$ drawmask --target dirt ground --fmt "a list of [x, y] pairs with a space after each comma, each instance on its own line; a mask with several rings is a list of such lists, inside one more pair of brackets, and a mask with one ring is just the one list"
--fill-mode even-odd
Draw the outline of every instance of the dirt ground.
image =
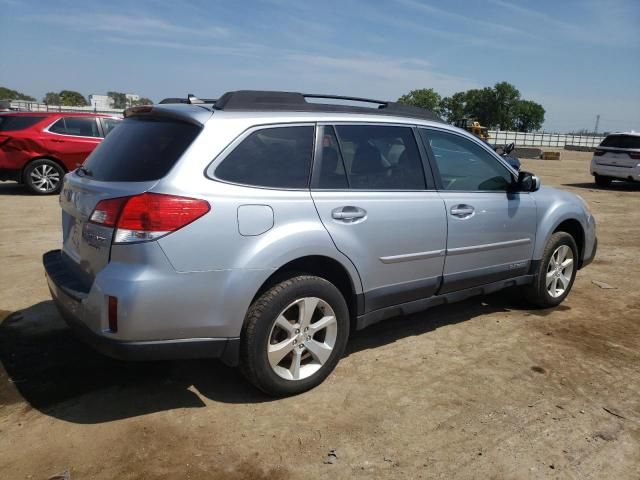
[[[596, 189], [588, 173], [589, 153], [562, 152], [562, 161], [525, 160], [523, 168], [540, 174], [544, 183], [580, 194], [590, 203], [598, 223], [599, 249], [595, 263], [579, 272], [572, 294], [555, 310], [530, 310], [514, 294], [502, 293], [387, 321], [357, 334], [335, 372], [317, 389], [293, 398], [273, 401], [251, 388], [236, 371], [211, 360], [149, 363], [122, 363], [94, 353], [72, 337], [50, 302], [41, 264], [41, 253], [61, 245], [57, 197], [30, 197], [20, 186], [0, 183], [0, 479], [43, 479], [68, 470], [72, 479], [409, 478], [513, 478], [640, 479], [640, 185], [618, 184], [608, 189]], [[324, 462], [333, 448], [337, 457], [332, 465]], [[593, 283], [594, 279], [614, 287], [606, 290]]]

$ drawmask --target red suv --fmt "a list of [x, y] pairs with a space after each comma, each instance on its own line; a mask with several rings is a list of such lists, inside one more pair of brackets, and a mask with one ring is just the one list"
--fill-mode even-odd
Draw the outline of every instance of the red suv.
[[89, 113], [13, 112], [0, 114], [0, 180], [11, 180], [23, 183], [35, 194], [51, 194], [59, 192], [64, 174], [82, 164], [86, 158], [109, 132], [120, 122], [120, 118]]

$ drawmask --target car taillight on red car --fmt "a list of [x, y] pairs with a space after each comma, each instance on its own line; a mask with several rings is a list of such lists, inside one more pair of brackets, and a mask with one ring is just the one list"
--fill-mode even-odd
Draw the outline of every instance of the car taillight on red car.
[[178, 196], [152, 193], [145, 193], [140, 195], [103, 200], [97, 204], [90, 218], [92, 223], [116, 228], [113, 243], [130, 243], [154, 240], [186, 226], [210, 211], [210, 204], [204, 200]]

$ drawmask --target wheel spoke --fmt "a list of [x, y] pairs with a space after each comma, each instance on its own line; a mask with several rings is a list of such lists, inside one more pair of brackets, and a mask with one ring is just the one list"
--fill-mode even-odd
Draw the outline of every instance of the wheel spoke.
[[336, 318], [332, 315], [328, 315], [330, 316], [325, 316], [320, 319], [309, 326], [310, 335], [312, 336], [318, 332], [332, 325], [336, 324]]
[[573, 259], [571, 258], [566, 258], [561, 264], [561, 268], [562, 266], [563, 270], [572, 265], [573, 263]]
[[300, 371], [302, 355], [302, 351], [298, 349], [295, 349], [292, 358], [290, 369], [289, 368], [292, 378], [297, 381], [300, 377]]
[[561, 283], [564, 290], [566, 290], [567, 289], [570, 282], [570, 278], [563, 274], [562, 273], [559, 277], [559, 279]]
[[299, 323], [301, 330], [310, 326], [311, 320], [320, 299], [313, 297], [305, 297], [299, 304]]
[[333, 349], [325, 344], [312, 339], [312, 340], [306, 342], [306, 347], [316, 361], [322, 365], [327, 361]]
[[549, 288], [554, 278], [555, 278], [554, 273], [552, 270], [551, 272], [550, 272], [546, 274], [546, 284], [547, 288]]
[[558, 253], [557, 264], [563, 264], [561, 263], [565, 260], [568, 248], [566, 245], [562, 245], [558, 250]]
[[276, 320], [275, 325], [287, 332], [289, 337], [290, 336], [294, 334], [295, 330], [294, 326], [282, 315], [280, 315]]
[[278, 365], [287, 354], [291, 352], [294, 348], [294, 343], [295, 338], [290, 338], [278, 343], [273, 345], [269, 345], [268, 350], [268, 357], [270, 364], [274, 367]]
[[558, 278], [556, 277], [554, 277], [552, 285], [552, 294], [553, 296], [557, 296], [558, 284]]

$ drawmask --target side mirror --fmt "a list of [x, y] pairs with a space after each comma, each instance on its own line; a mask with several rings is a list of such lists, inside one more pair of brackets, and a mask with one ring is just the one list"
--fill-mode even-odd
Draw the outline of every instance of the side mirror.
[[524, 171], [520, 171], [518, 177], [516, 185], [516, 190], [523, 192], [534, 192], [539, 190], [541, 183], [539, 178], [533, 174], [529, 172]]

